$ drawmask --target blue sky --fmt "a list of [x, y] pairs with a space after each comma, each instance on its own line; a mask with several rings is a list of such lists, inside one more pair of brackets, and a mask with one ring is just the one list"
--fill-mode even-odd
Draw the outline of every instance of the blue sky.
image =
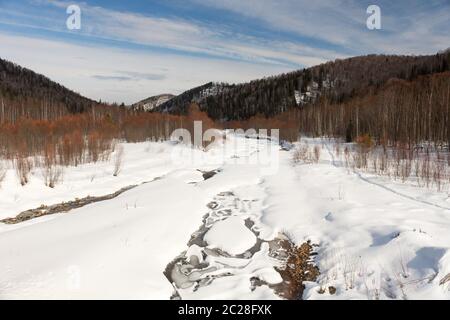
[[[162, 93], [177, 93], [194, 86], [210, 81], [240, 82], [293, 70], [340, 58], [371, 53], [406, 54], [431, 54], [450, 46], [450, 0], [399, 0], [395, 1], [335, 0], [160, 0], [135, 1], [103, 0], [69, 1], [48, 0], [0, 0], [0, 56], [44, 74], [76, 91], [95, 99], [131, 103], [151, 95]], [[381, 8], [382, 30], [370, 30], [366, 27], [367, 7], [373, 3]], [[81, 30], [66, 29], [67, 8], [72, 3], [81, 7]]]

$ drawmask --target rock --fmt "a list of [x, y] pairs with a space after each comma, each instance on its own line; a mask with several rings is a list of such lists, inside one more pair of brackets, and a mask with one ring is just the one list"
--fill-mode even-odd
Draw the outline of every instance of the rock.
[[334, 295], [336, 292], [336, 288], [334, 286], [330, 286], [329, 285], [328, 290], [331, 295]]

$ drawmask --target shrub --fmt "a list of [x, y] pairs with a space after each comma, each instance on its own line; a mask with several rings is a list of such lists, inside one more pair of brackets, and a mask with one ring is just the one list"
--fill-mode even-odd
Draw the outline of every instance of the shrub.
[[51, 164], [51, 165], [43, 167], [43, 174], [46, 187], [47, 186], [51, 188], [53, 188], [59, 183], [62, 181], [63, 174], [63, 170], [61, 167], [54, 164]]
[[29, 179], [28, 177], [32, 169], [32, 164], [31, 160], [25, 157], [17, 157], [14, 162], [14, 166], [16, 170], [16, 173], [22, 186], [26, 185], [28, 183]]
[[357, 137], [356, 143], [357, 141], [358, 145], [366, 149], [369, 149], [373, 147], [374, 143], [374, 142], [370, 135], [368, 134], [364, 134], [364, 135]]
[[118, 145], [116, 149], [116, 153], [114, 159], [114, 169], [113, 176], [117, 177], [121, 170], [123, 162], [124, 150], [123, 146], [122, 145]]
[[309, 148], [307, 144], [302, 144], [296, 148], [293, 152], [292, 156], [292, 160], [293, 164], [297, 164], [301, 162], [308, 162], [308, 160]]

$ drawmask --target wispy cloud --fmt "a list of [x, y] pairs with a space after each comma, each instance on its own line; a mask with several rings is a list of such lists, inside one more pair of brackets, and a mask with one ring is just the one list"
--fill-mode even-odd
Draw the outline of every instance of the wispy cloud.
[[134, 80], [133, 78], [124, 76], [114, 76], [108, 75], [93, 75], [92, 78], [99, 80], [116, 81], [127, 81]]
[[436, 52], [450, 42], [450, 36], [447, 31], [450, 27], [450, 3], [446, 0], [433, 0], [425, 2], [419, 0], [375, 1], [382, 7], [382, 31], [368, 31], [365, 25], [367, 16], [366, 7], [374, 1], [364, 0], [318, 0], [314, 1], [304, 0], [187, 0], [192, 7], [213, 8], [236, 15], [244, 25], [248, 19], [256, 20], [255, 25], [265, 30], [269, 29], [273, 31], [262, 34], [241, 32], [238, 24], [230, 25], [204, 20], [174, 16], [148, 15], [134, 12], [113, 10], [105, 7], [93, 6], [83, 2], [78, 2], [82, 9], [82, 29], [71, 33], [65, 27], [65, 9], [73, 1], [53, 0], [28, 0], [32, 6], [1, 3], [0, 22], [13, 25], [20, 25], [95, 39], [101, 39], [140, 45], [152, 48], [162, 48], [184, 53], [198, 54], [213, 57], [250, 61], [256, 63], [277, 64], [294, 66], [308, 66], [337, 58], [367, 53], [406, 53], [415, 54]]
[[[276, 30], [283, 30], [311, 40], [316, 39], [340, 48], [335, 51], [342, 52], [351, 52], [355, 54], [368, 53], [408, 53], [412, 54], [433, 53], [450, 43], [450, 2], [446, 0], [433, 0], [429, 1], [413, 0], [385, 1], [330, 0], [286, 0], [282, 1], [272, 0], [261, 1], [257, 0], [190, 0], [198, 6], [207, 6], [229, 11], [248, 18], [256, 19]], [[366, 27], [366, 8], [371, 4], [378, 4], [382, 10], [382, 31], [369, 31]]]
[[[83, 18], [81, 30], [76, 34], [109, 40], [127, 42], [152, 47], [158, 47], [188, 53], [205, 55], [214, 57], [250, 61], [257, 63], [276, 64], [296, 66], [305, 66], [326, 61], [343, 55], [333, 50], [323, 49], [319, 50], [305, 44], [300, 45], [294, 42], [286, 40], [273, 40], [240, 33], [224, 26], [193, 20], [187, 20], [177, 17], [168, 18], [153, 16], [148, 16], [132, 12], [122, 12], [96, 6], [91, 6], [85, 3], [80, 3]], [[34, 23], [34, 27], [63, 32], [68, 32], [60, 21], [45, 19]], [[40, 0], [36, 3], [46, 6], [42, 10], [51, 10], [53, 6], [62, 9], [68, 6], [70, 2], [58, 1]], [[24, 19], [29, 24], [34, 18]], [[14, 12], [9, 12], [10, 17], [14, 16]], [[8, 23], [8, 19], [3, 19], [4, 23]], [[20, 13], [23, 19], [24, 12]], [[35, 13], [30, 11], [31, 16]]]
[[157, 81], [165, 79], [166, 77], [164, 74], [146, 73], [127, 71], [119, 71], [115, 74], [105, 75], [92, 75], [92, 78], [100, 80], [115, 81], [137, 81], [144, 80], [153, 81]]

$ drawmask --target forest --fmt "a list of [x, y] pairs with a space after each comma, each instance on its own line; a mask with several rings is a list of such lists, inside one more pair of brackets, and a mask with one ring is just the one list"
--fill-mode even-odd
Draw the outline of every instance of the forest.
[[[319, 102], [318, 97], [326, 98], [330, 103], [339, 104], [355, 97], [366, 93], [368, 89], [376, 90], [383, 86], [391, 79], [399, 79], [407, 81], [415, 80], [420, 76], [450, 71], [450, 50], [439, 54], [427, 56], [405, 56], [371, 55], [333, 61], [324, 64], [294, 72], [252, 81], [248, 83], [233, 85], [221, 83], [217, 84], [211, 83], [189, 90], [160, 106], [158, 111], [167, 111], [177, 114], [185, 113], [190, 103], [195, 102], [199, 104], [201, 110], [207, 112], [211, 118], [219, 121], [236, 120], [245, 120], [260, 113], [269, 118], [285, 111], [315, 104]], [[295, 91], [302, 93], [311, 93], [312, 97], [302, 103], [298, 103], [295, 98]]]
[[357, 95], [341, 103], [336, 103], [326, 97], [321, 98], [314, 106], [308, 106], [296, 111], [294, 116], [299, 123], [300, 131], [306, 134], [317, 136], [345, 137], [348, 142], [354, 141], [356, 137], [367, 134], [380, 144], [392, 144], [401, 143], [413, 147], [424, 142], [432, 142], [438, 145], [449, 145], [450, 141], [449, 111], [450, 107], [450, 71], [431, 75], [421, 76], [412, 81], [396, 79], [392, 79], [379, 88], [368, 87], [366, 93]]
[[[137, 142], [151, 140], [168, 140], [174, 129], [183, 128], [193, 131], [193, 120], [203, 120], [204, 128], [280, 129], [280, 139], [296, 142], [300, 135], [340, 138], [348, 142], [360, 142], [405, 150], [414, 150], [426, 144], [434, 148], [447, 149], [450, 144], [450, 73], [449, 69], [450, 52], [430, 56], [381, 56], [375, 55], [339, 60], [307, 69], [237, 85], [210, 83], [190, 90], [165, 102], [151, 113], [122, 106], [105, 104], [88, 99], [60, 85], [43, 76], [4, 60], [0, 60], [0, 157], [12, 161], [22, 184], [27, 184], [27, 177], [33, 166], [42, 166], [48, 168], [50, 176], [56, 174], [54, 170], [59, 166], [77, 165], [107, 159], [114, 150], [116, 141]], [[304, 93], [305, 99], [298, 101], [295, 92]]]
[[77, 113], [89, 111], [92, 106], [99, 105], [99, 103], [78, 94], [51, 80], [44, 76], [22, 67], [18, 65], [0, 58], [0, 121], [9, 121], [13, 122], [20, 117], [24, 116], [36, 119], [55, 119], [69, 113]]

